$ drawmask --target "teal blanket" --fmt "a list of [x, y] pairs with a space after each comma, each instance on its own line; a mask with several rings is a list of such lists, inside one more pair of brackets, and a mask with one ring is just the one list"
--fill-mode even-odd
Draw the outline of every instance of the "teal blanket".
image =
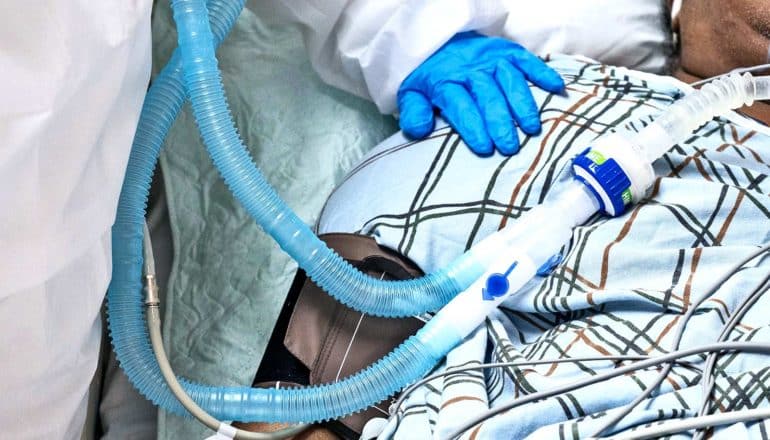
[[[171, 131], [161, 158], [172, 226], [175, 259], [167, 292], [163, 332], [172, 364], [180, 376], [208, 384], [225, 385], [249, 385], [259, 363], [296, 268], [293, 262], [265, 235], [229, 193], [201, 143], [191, 114], [186, 107]], [[217, 54], [233, 114], [244, 141], [267, 178], [286, 201], [310, 225], [337, 182], [371, 147], [398, 129], [393, 118], [380, 115], [372, 104], [324, 85], [312, 70], [297, 28], [265, 21], [247, 9]], [[154, 63], [156, 73], [165, 62], [177, 43], [168, 3], [159, 1], [153, 15]], [[198, 423], [163, 413], [159, 417], [159, 438], [204, 438], [205, 430]]]

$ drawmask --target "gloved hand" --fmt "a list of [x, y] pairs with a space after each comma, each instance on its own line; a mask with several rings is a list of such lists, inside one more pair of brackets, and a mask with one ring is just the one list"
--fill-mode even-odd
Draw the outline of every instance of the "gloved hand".
[[406, 135], [413, 138], [422, 138], [432, 131], [435, 123], [433, 107], [440, 109], [442, 115], [474, 152], [480, 155], [492, 155], [495, 146], [504, 155], [517, 154], [520, 144], [514, 122], [527, 134], [534, 135], [540, 133], [541, 125], [538, 108], [530, 92], [527, 80], [549, 92], [562, 93], [565, 85], [558, 73], [520, 45], [502, 38], [489, 37], [473, 32], [464, 32], [456, 35], [412, 72], [401, 84], [397, 96], [400, 113], [400, 126]]

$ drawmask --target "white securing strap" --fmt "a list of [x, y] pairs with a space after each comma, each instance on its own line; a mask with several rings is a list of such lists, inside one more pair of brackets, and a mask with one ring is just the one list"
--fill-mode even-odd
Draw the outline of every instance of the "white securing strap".
[[237, 429], [226, 423], [221, 423], [217, 432], [217, 433], [212, 436], [206, 438], [205, 440], [233, 440], [237, 432]]

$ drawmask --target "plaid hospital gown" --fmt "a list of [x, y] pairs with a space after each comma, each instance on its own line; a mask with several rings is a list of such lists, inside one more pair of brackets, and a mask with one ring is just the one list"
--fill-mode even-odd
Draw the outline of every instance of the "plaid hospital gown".
[[[572, 241], [563, 250], [563, 260], [548, 277], [538, 279], [509, 300], [478, 330], [448, 355], [443, 368], [477, 363], [621, 354], [655, 355], [669, 352], [681, 315], [727, 267], [770, 240], [770, 183], [766, 180], [770, 155], [770, 138], [762, 125], [733, 113], [730, 119], [714, 119], [653, 164], [658, 177], [650, 196], [619, 218], [598, 217], [574, 231]], [[567, 179], [570, 160], [596, 137], [613, 130], [636, 131], [682, 94], [683, 85], [669, 78], [650, 76], [569, 57], [554, 57], [549, 64], [561, 72], [567, 83], [567, 95], [555, 96], [533, 89], [544, 123], [540, 136], [522, 138], [521, 152], [513, 157], [476, 158], [450, 128], [438, 128], [429, 139], [409, 143], [398, 134], [379, 146], [351, 172], [330, 198], [318, 223], [319, 232], [359, 232], [373, 236], [381, 244], [408, 256], [427, 272], [442, 267], [481, 238], [517, 219]], [[407, 402], [408, 410], [398, 426], [393, 418], [388, 423], [396, 438], [442, 438], [463, 419], [514, 398], [615, 368], [620, 363], [596, 361], [458, 373], [419, 389]], [[471, 438], [512, 438], [575, 439], [592, 435], [607, 413], [637, 396], [660, 372], [652, 368], [514, 409], [476, 427], [464, 435]], [[731, 354], [722, 356], [714, 395], [716, 412], [768, 405], [770, 398], [770, 358], [759, 354]], [[702, 305], [687, 326], [681, 348], [715, 341], [725, 321], [754, 286], [769, 273], [770, 259], [759, 257], [747, 264]], [[616, 432], [658, 420], [695, 414], [701, 397], [700, 372], [704, 355], [692, 365], [677, 365], [651, 401], [644, 403], [614, 428]], [[729, 337], [734, 340], [770, 340], [770, 294], [755, 305]], [[765, 421], [716, 429], [716, 438], [768, 438], [770, 427]]]

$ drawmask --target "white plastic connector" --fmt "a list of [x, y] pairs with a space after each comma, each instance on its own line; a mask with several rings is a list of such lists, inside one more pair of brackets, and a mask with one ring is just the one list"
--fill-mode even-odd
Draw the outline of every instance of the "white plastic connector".
[[[459, 338], [464, 338], [476, 329], [497, 306], [511, 295], [515, 293], [531, 279], [536, 275], [537, 267], [527, 255], [519, 252], [509, 252], [505, 254], [498, 254], [496, 261], [485, 274], [474, 282], [470, 287], [459, 294], [437, 313], [432, 320], [439, 320], [443, 323], [448, 323]], [[504, 274], [507, 272], [508, 291], [503, 295], [490, 298], [483, 296], [488, 277], [495, 274]], [[510, 269], [515, 262], [515, 266], [511, 271]]]
[[755, 100], [766, 100], [770, 99], [770, 76], [763, 76], [755, 78]]
[[[533, 208], [504, 228], [486, 237], [471, 248], [469, 252], [474, 260], [484, 268], [496, 263], [500, 255], [504, 255], [514, 249], [521, 250], [527, 248], [528, 254], [535, 264], [539, 265], [544, 263], [559, 250], [570, 237], [572, 228], [582, 224], [599, 209], [593, 196], [579, 182], [570, 182], [566, 187], [560, 188], [549, 194], [544, 203]], [[523, 243], [533, 243], [530, 247]]]
[[614, 159], [621, 167], [631, 182], [631, 187], [632, 203], [635, 203], [644, 198], [649, 188], [654, 181], [655, 175], [650, 161], [647, 160], [645, 153], [639, 145], [631, 141], [627, 138], [617, 133], [613, 133], [608, 135], [600, 137], [593, 142], [591, 149], [600, 153], [605, 157]]

